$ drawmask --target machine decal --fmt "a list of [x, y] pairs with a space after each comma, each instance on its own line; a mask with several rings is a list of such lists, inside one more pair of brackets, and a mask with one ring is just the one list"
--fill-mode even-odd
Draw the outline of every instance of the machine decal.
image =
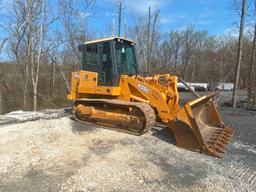
[[138, 88], [142, 90], [143, 92], [148, 93], [149, 93], [149, 89], [142, 84], [139, 83], [138, 86]]

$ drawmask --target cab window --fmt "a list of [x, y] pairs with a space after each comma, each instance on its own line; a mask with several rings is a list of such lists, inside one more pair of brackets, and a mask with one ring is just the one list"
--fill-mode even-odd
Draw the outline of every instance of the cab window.
[[84, 57], [85, 57], [84, 59], [85, 65], [87, 65], [96, 66], [98, 63], [98, 45], [88, 45], [90, 46], [86, 46], [86, 49]]
[[134, 46], [124, 42], [122, 43], [116, 43], [115, 48], [116, 65], [118, 74], [136, 74], [137, 72], [137, 65], [135, 57]]

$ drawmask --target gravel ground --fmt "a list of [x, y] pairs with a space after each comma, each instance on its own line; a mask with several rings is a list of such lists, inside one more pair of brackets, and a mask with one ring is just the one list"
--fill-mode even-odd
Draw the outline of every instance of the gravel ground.
[[156, 127], [151, 131], [139, 137], [78, 123], [67, 117], [50, 120], [45, 119], [17, 124], [1, 125], [0, 130], [0, 191], [71, 191], [81, 192], [90, 191], [256, 191], [256, 168], [255, 164], [256, 158], [256, 112], [247, 111], [243, 109], [233, 109], [229, 107], [221, 107], [221, 112], [225, 122], [235, 130], [234, 138], [222, 160], [177, 148], [174, 139], [167, 129]]

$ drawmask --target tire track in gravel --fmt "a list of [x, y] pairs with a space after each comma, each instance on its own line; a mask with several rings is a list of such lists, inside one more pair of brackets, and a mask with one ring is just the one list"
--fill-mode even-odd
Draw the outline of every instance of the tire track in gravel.
[[252, 172], [250, 177], [247, 178], [249, 178], [248, 181], [250, 184], [256, 185], [256, 172], [255, 170], [253, 173]]
[[246, 167], [242, 164], [241, 163], [234, 164], [232, 164], [229, 170], [231, 177], [237, 180], [241, 181], [241, 180], [251, 185], [256, 185], [256, 171], [250, 167]]

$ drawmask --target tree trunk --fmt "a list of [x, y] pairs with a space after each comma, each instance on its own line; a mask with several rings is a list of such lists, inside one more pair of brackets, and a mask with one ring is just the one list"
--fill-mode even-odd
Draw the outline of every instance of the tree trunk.
[[28, 88], [28, 81], [29, 75], [28, 62], [26, 62], [25, 71], [25, 80], [24, 84], [23, 99], [23, 107], [25, 110], [27, 106], [27, 102]]
[[240, 68], [242, 56], [243, 40], [244, 25], [245, 13], [246, 0], [243, 0], [242, 3], [242, 11], [240, 23], [240, 29], [239, 36], [238, 49], [237, 60], [235, 72], [235, 80], [233, 94], [232, 101], [232, 105], [235, 109], [236, 108], [237, 100], [237, 92], [239, 81]]
[[178, 56], [179, 46], [177, 42], [176, 46], [174, 60], [174, 69], [177, 70], [177, 66]]
[[149, 43], [150, 37], [150, 30], [151, 18], [150, 20], [151, 14], [151, 7], [149, 7], [148, 23], [147, 34], [147, 61], [146, 72], [149, 73], [150, 63], [150, 57], [149, 53], [150, 55], [149, 49], [149, 45], [150, 47]]
[[3, 109], [2, 98], [2, 92], [0, 90], [0, 115], [4, 114], [3, 113]]
[[200, 77], [201, 67], [203, 65], [204, 61], [204, 53], [203, 52], [204, 48], [202, 48], [200, 53], [199, 54], [199, 61], [197, 66], [196, 75], [196, 81], [199, 82], [200, 81]]
[[[255, 24], [254, 31], [253, 44], [251, 58], [249, 70], [249, 80], [248, 95], [248, 99], [251, 100], [252, 98], [252, 89], [255, 82], [253, 80], [254, 69], [255, 61], [255, 48], [256, 44], [255, 46], [256, 42], [256, 17], [255, 20]], [[256, 13], [256, 7], [255, 8], [255, 15]], [[256, 6], [256, 4], [254, 5]]]
[[[39, 48], [37, 58], [37, 65], [35, 66], [34, 58], [33, 51], [33, 37], [31, 34], [31, 49], [29, 50], [32, 50], [31, 54], [33, 57], [31, 57], [31, 64], [32, 62], [31, 69], [31, 73], [33, 89], [33, 110], [36, 111], [37, 109], [37, 93], [39, 74], [40, 60], [41, 58], [43, 39], [44, 18], [45, 9], [44, 4], [44, 0], [42, 0], [41, 11], [42, 16], [41, 17], [41, 22], [39, 38]], [[33, 31], [34, 27], [32, 22], [30, 22], [31, 26], [30, 34]], [[31, 13], [33, 13], [32, 10]], [[31, 7], [30, 8], [31, 10]]]
[[53, 70], [53, 74], [52, 87], [53, 88], [52, 93], [53, 98], [55, 95], [55, 83], [56, 69], [56, 63], [54, 62]]
[[189, 58], [189, 53], [187, 47], [186, 50], [184, 62], [184, 69], [183, 76], [185, 81], [189, 80], [188, 79], [188, 78], [187, 75], [188, 77], [187, 73], [188, 69], [189, 60], [188, 56]]
[[37, 111], [37, 83], [33, 83], [33, 111]]
[[70, 86], [69, 82], [65, 76], [65, 75], [62, 69], [62, 66], [60, 66], [60, 71], [64, 81], [65, 81], [66, 85], [66, 88], [69, 93], [70, 91]]
[[55, 85], [56, 71], [56, 63], [54, 59], [52, 59], [52, 87], [51, 94], [53, 98], [55, 95]]
[[183, 77], [185, 81], [188, 81], [188, 73], [187, 75], [188, 71], [189, 60], [190, 54], [190, 47], [189, 38], [191, 31], [186, 30], [188, 31], [186, 31], [185, 44], [185, 53], [183, 61]]
[[118, 37], [122, 36], [121, 35], [121, 18], [122, 12], [121, 14], [122, 10], [122, 4], [120, 1], [119, 7], [118, 20]]
[[[28, 13], [29, 23], [28, 42], [28, 50], [29, 62], [31, 70], [31, 74], [33, 89], [34, 91], [34, 62], [33, 44], [33, 32], [34, 28], [33, 23], [33, 0], [29, 0], [29, 9]], [[33, 90], [33, 95], [34, 93], [34, 92]], [[34, 107], [33, 108], [34, 110]]]
[[155, 39], [155, 35], [157, 20], [160, 12], [159, 9], [156, 9], [154, 13], [154, 16], [152, 25], [152, 29], [151, 40], [149, 52], [149, 60], [150, 58], [149, 65], [149, 74], [151, 74], [153, 66], [152, 67], [151, 58], [152, 52]]

